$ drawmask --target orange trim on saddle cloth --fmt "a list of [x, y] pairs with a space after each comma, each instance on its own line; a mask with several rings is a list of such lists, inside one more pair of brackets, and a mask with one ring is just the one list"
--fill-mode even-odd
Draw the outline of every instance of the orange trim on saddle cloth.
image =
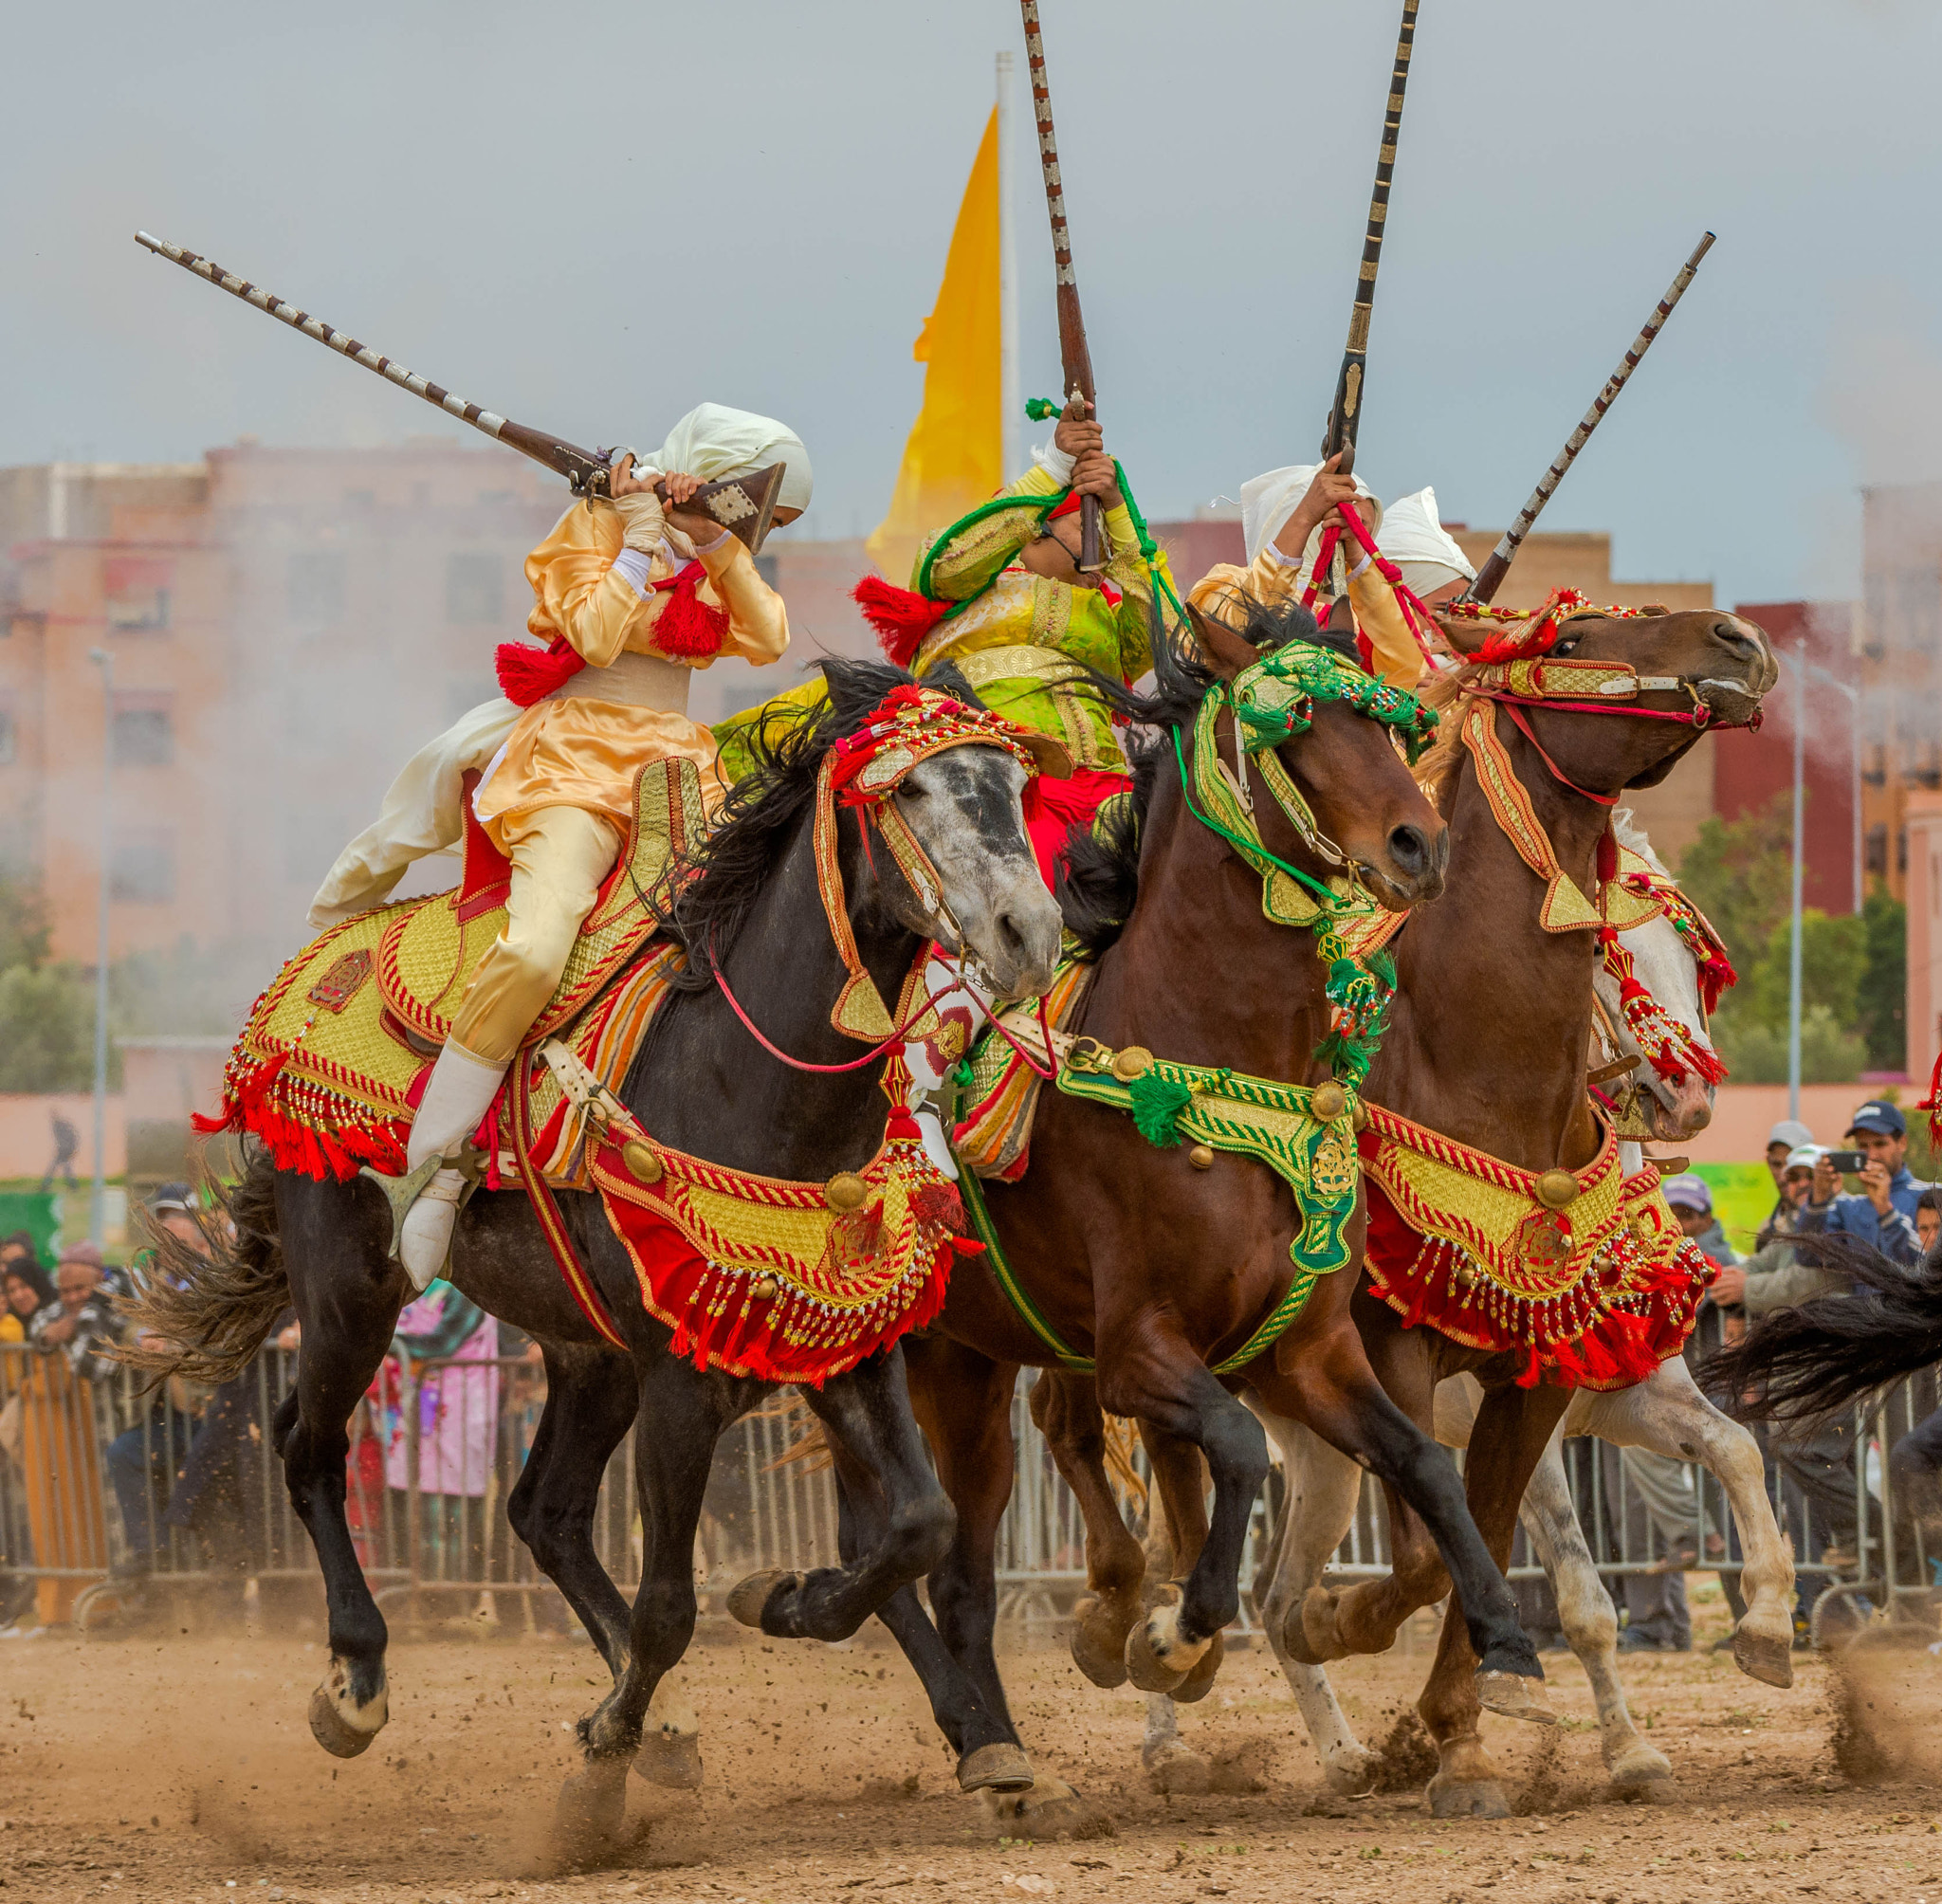
[[1358, 1140], [1370, 1208], [1366, 1260], [1373, 1291], [1411, 1327], [1425, 1324], [1467, 1346], [1523, 1358], [1518, 1382], [1609, 1389], [1634, 1385], [1682, 1346], [1714, 1270], [1680, 1230], [1650, 1168], [1627, 1179], [1621, 1169], [1615, 1134], [1602, 1124], [1599, 1152], [1587, 1165], [1569, 1173], [1577, 1192], [1563, 1207], [1549, 1207], [1539, 1193], [1541, 1181], [1554, 1174], [1526, 1171], [1440, 1135], [1374, 1104], [1366, 1104], [1369, 1123]]
[[861, 1169], [820, 1183], [788, 1181], [728, 1168], [648, 1142], [661, 1174], [649, 1183], [630, 1171], [618, 1146], [601, 1143], [591, 1170], [609, 1221], [633, 1261], [645, 1308], [674, 1331], [671, 1349], [702, 1367], [771, 1382], [821, 1383], [933, 1320], [944, 1305], [952, 1262], [983, 1247], [961, 1235], [967, 1223], [958, 1191], [930, 1163], [915, 1122], [902, 1107], [909, 1074], [899, 1054], [888, 1060], [883, 1086], [893, 1106], [882, 1146]]

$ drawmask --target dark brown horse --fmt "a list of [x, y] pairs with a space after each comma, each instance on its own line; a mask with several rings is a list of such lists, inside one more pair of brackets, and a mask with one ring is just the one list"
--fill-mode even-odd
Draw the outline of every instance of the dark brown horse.
[[[1497, 822], [1468, 755], [1450, 735], [1429, 763], [1452, 841], [1450, 893], [1413, 923], [1398, 945], [1398, 994], [1391, 1027], [1367, 1082], [1368, 1099], [1456, 1141], [1533, 1172], [1585, 1164], [1601, 1142], [1585, 1087], [1597, 945], [1590, 932], [1547, 932], [1538, 918], [1546, 888]], [[1506, 1561], [1525, 1484], [1573, 1392], [1548, 1382], [1519, 1388], [1515, 1359], [1472, 1350], [1427, 1327], [1409, 1328], [1364, 1286], [1354, 1307], [1364, 1344], [1387, 1390], [1420, 1425], [1430, 1426], [1437, 1382], [1467, 1369], [1482, 1380], [1487, 1396], [1470, 1440], [1465, 1491], [1496, 1560]], [[1595, 715], [1530, 705], [1523, 710], [1535, 741], [1505, 723], [1511, 762], [1563, 868], [1589, 893], [1609, 809], [1597, 797], [1660, 781], [1696, 739], [1695, 728], [1658, 717], [1692, 706], [1678, 687]], [[1750, 718], [1776, 671], [1764, 634], [1737, 617], [1700, 613], [1622, 619], [1576, 617], [1566, 626], [1576, 658], [1630, 662], [1639, 675], [1687, 681], [1714, 716], [1736, 723]], [[1420, 1519], [1389, 1490], [1395, 1568], [1389, 1577], [1280, 1606], [1279, 1650], [1308, 1664], [1388, 1647], [1405, 1618], [1448, 1591], [1451, 1583]], [[1506, 1808], [1496, 1771], [1478, 1743], [1470, 1639], [1454, 1602], [1421, 1712], [1440, 1756], [1430, 1796], [1437, 1815], [1500, 1814]], [[1201, 1512], [1198, 1456], [1179, 1438], [1154, 1444], [1157, 1475], [1171, 1521], [1190, 1546]], [[1742, 1670], [1777, 1683], [1787, 1682], [1786, 1611], [1766, 1605], [1735, 1636]], [[1042, 1408], [1053, 1424], [1086, 1420], [1090, 1399], [1067, 1380]], [[1324, 1480], [1313, 1501], [1291, 1499], [1291, 1513], [1329, 1514], [1341, 1488]], [[1130, 1539], [1112, 1524], [1100, 1534], [1089, 1519], [1089, 1548]], [[1111, 1505], [1097, 1480], [1081, 1492], [1090, 1511]], [[1449, 629], [1456, 643], [1475, 642], [1475, 627]]]
[[[1388, 1483], [1421, 1513], [1463, 1590], [1487, 1696], [1499, 1711], [1541, 1711], [1541, 1671], [1500, 1573], [1472, 1526], [1451, 1459], [1386, 1398], [1371, 1373], [1349, 1309], [1353, 1272], [1322, 1277], [1294, 1324], [1242, 1372], [1211, 1372], [1243, 1345], [1291, 1285], [1290, 1244], [1301, 1226], [1290, 1190], [1266, 1167], [1229, 1153], [1202, 1160], [1147, 1144], [1125, 1114], [1045, 1089], [1023, 1182], [983, 1190], [1002, 1251], [1042, 1316], [1069, 1348], [1094, 1362], [1105, 1406], [1190, 1444], [1207, 1460], [1216, 1492], [1210, 1529], [1184, 1575], [1141, 1622], [1139, 1548], [1114, 1550], [1111, 1499], [1086, 1498], [1091, 1528], [1108, 1543], [1097, 1559], [1103, 1653], [1125, 1655], [1141, 1683], [1167, 1689], [1212, 1675], [1220, 1629], [1236, 1616], [1241, 1541], [1267, 1463], [1263, 1433], [1235, 1394], [1245, 1380]], [[1109, 939], [1074, 1031], [1120, 1051], [1138, 1044], [1163, 1058], [1296, 1083], [1327, 1079], [1314, 1054], [1330, 1029], [1323, 971], [1309, 938], [1263, 917], [1261, 877], [1187, 807], [1178, 760], [1191, 760], [1190, 727], [1202, 694], [1260, 658], [1254, 642], [1202, 620], [1200, 635], [1213, 673], [1177, 652], [1159, 657], [1160, 693], [1130, 711], [1162, 732], [1136, 774], [1137, 828], [1117, 857], [1074, 847], [1085, 911]], [[1058, 1364], [980, 1258], [959, 1266], [943, 1319], [908, 1350], [911, 1399], [959, 1516], [951, 1550], [928, 1579], [938, 1632], [968, 1688], [945, 1669], [915, 1595], [899, 1595], [882, 1613], [916, 1663], [948, 1736], [963, 1703], [1010, 1723], [993, 1652], [995, 1539], [1014, 1476], [1009, 1405], [1019, 1366]], [[1310, 729], [1278, 749], [1319, 825], [1392, 910], [1433, 897], [1442, 886], [1446, 833], [1384, 729], [1338, 703], [1317, 702]], [[1014, 1827], [1045, 1831], [1072, 1822], [1072, 1795], [1046, 1780], [1001, 1803]], [[1327, 869], [1264, 797], [1255, 812], [1269, 850], [1321, 875]], [[1249, 633], [1260, 641], [1321, 640], [1304, 611], [1255, 618]], [[1061, 1459], [1070, 1481], [1094, 1487], [1089, 1461]]]

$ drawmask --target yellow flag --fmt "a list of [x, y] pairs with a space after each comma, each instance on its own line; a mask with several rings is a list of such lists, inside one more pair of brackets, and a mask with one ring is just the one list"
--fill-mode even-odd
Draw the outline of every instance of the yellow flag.
[[889, 511], [865, 544], [889, 580], [906, 586], [920, 540], [990, 496], [1003, 481], [998, 116], [995, 108], [982, 137], [953, 232], [937, 302], [913, 347], [913, 358], [927, 365], [923, 408], [909, 434]]

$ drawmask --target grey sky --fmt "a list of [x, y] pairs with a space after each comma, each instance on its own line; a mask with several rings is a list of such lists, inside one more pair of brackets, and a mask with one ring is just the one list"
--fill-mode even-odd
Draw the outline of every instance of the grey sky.
[[[392, 5], [307, 9], [211, 0], [173, 9], [101, 0], [10, 13], [0, 235], [12, 265], [0, 316], [11, 388], [0, 412], [0, 460], [187, 458], [244, 431], [279, 443], [376, 442], [446, 428], [431, 412], [134, 247], [137, 224], [211, 255], [477, 400], [579, 441], [650, 440], [699, 396], [779, 412], [806, 437], [819, 473], [808, 534], [852, 534], [881, 514], [922, 383], [908, 347], [934, 295], [956, 202], [992, 93], [993, 52], [1020, 43], [1009, 0], [886, 5]], [[1382, 495], [1434, 481], [1448, 517], [1500, 523], [1515, 508], [1705, 226], [1721, 239], [1676, 319], [1547, 517], [1547, 526], [1612, 527], [1621, 574], [1714, 577], [1728, 601], [1854, 589], [1856, 483], [1942, 475], [1942, 268], [1934, 240], [1942, 158], [1930, 93], [1942, 61], [1942, 10], [1912, 0], [1423, 0], [1377, 316], [1361, 469]], [[1108, 431], [1151, 515], [1176, 514], [1314, 449], [1339, 358], [1396, 25], [1395, 5], [1043, 0], [1075, 247]], [[1025, 394], [1056, 383], [1043, 202], [1031, 165], [1019, 168]]]

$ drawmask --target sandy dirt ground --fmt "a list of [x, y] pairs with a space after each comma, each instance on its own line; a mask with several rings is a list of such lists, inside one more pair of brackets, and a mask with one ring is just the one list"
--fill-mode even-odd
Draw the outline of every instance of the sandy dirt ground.
[[[553, 1795], [572, 1763], [570, 1729], [605, 1683], [588, 1648], [558, 1638], [399, 1641], [392, 1650], [392, 1724], [364, 1758], [339, 1765], [311, 1742], [303, 1708], [324, 1661], [318, 1640], [175, 1630], [91, 1639], [49, 1635], [0, 1648], [0, 1904], [56, 1904], [103, 1896], [408, 1904], [494, 1898], [644, 1898], [730, 1904], [862, 1896], [1102, 1899], [1399, 1900], [1860, 1898], [1942, 1904], [1942, 1796], [1934, 1781], [1942, 1660], [1919, 1650], [1876, 1653], [1850, 1703], [1872, 1732], [1871, 1749], [1841, 1716], [1841, 1677], [1824, 1658], [1804, 1658], [1790, 1693], [1745, 1680], [1723, 1655], [1653, 1656], [1625, 1661], [1635, 1715], [1676, 1767], [1679, 1791], [1669, 1804], [1616, 1803], [1606, 1796], [1585, 1675], [1569, 1658], [1547, 1662], [1563, 1726], [1544, 1730], [1486, 1718], [1487, 1740], [1510, 1770], [1518, 1816], [1493, 1822], [1433, 1822], [1413, 1789], [1351, 1801], [1328, 1796], [1271, 1656], [1257, 1647], [1231, 1654], [1212, 1695], [1182, 1715], [1182, 1735], [1216, 1762], [1216, 1790], [1194, 1798], [1155, 1794], [1139, 1767], [1145, 1700], [1084, 1684], [1051, 1632], [1010, 1640], [1006, 1670], [1029, 1749], [1111, 1814], [1113, 1836], [1036, 1845], [1004, 1840], [979, 1802], [961, 1797], [914, 1681], [887, 1643], [791, 1646], [716, 1628], [691, 1649], [680, 1683], [703, 1717], [704, 1788], [674, 1793], [630, 1781], [631, 1846], [598, 1871], [568, 1869], [549, 1850]], [[1379, 1740], [1418, 1689], [1425, 1658], [1399, 1652], [1333, 1669], [1362, 1736]]]

